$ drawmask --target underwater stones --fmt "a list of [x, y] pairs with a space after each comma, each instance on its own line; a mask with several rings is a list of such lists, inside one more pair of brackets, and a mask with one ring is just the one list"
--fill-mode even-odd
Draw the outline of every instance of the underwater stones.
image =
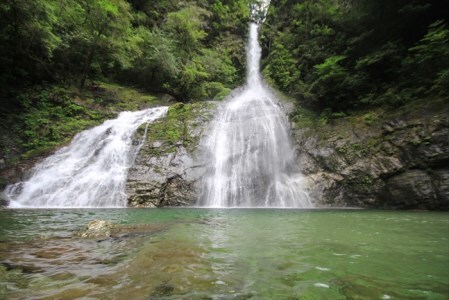
[[174, 289], [174, 287], [173, 286], [168, 284], [169, 283], [163, 283], [159, 285], [151, 292], [149, 300], [150, 299], [157, 299], [160, 297], [164, 297], [169, 296], [173, 293]]

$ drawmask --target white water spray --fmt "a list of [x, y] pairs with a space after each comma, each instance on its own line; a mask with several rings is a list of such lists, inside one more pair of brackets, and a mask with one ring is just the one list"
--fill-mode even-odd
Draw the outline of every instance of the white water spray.
[[304, 181], [296, 163], [287, 128], [288, 122], [275, 97], [263, 84], [259, 70], [260, 66], [261, 50], [258, 40], [258, 25], [250, 24], [250, 35], [247, 48], [247, 84], [239, 94], [226, 102], [213, 122], [210, 134], [202, 141], [205, 151], [206, 166], [210, 166], [201, 184], [201, 192], [199, 202], [199, 206], [216, 207], [311, 207], [312, 203], [304, 187]]
[[70, 145], [61, 149], [34, 168], [31, 178], [27, 181], [8, 186], [4, 192], [11, 200], [10, 207], [25, 207], [36, 208], [53, 207], [64, 208], [87, 207], [126, 207], [127, 199], [124, 190], [128, 168], [131, 166], [142, 144], [133, 143], [133, 137], [135, 132], [140, 125], [151, 122], [165, 115], [168, 107], [159, 107], [136, 112], [122, 112], [117, 119], [106, 121], [101, 125], [79, 133], [73, 140]]

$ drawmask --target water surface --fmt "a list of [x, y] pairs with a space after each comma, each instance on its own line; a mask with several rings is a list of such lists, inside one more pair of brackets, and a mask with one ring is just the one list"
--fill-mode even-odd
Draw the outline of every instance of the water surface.
[[[0, 299], [73, 299], [77, 298], [94, 299], [411, 299], [447, 299], [449, 294], [449, 243], [448, 239], [449, 213], [352, 210], [204, 209], [94, 209], [86, 210], [0, 210]], [[109, 220], [122, 225], [145, 224], [140, 230], [119, 235], [106, 239], [80, 239], [72, 236], [86, 224], [93, 219]]]

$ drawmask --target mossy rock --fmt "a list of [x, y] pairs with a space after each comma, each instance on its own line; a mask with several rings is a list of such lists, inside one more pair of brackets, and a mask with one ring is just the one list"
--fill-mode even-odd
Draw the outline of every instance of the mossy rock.
[[[146, 145], [143, 150], [155, 156], [159, 156], [176, 151], [176, 147], [180, 146], [184, 146], [189, 152], [193, 152], [199, 141], [200, 136], [192, 131], [212, 118], [212, 114], [208, 113], [215, 105], [209, 102], [198, 102], [190, 104], [177, 103], [169, 107], [166, 117], [158, 120], [150, 125], [147, 132]], [[139, 129], [139, 133], [143, 133], [146, 124]]]

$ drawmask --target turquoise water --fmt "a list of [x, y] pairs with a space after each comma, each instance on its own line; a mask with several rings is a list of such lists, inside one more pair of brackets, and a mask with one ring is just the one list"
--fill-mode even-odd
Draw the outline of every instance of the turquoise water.
[[[307, 210], [239, 209], [216, 210], [202, 209], [105, 209], [97, 210], [0, 210], [0, 299], [263, 299], [449, 299], [449, 214], [440, 212], [410, 212], [355, 210]], [[120, 234], [108, 239], [79, 239], [73, 235], [93, 219], [109, 220], [122, 225], [144, 224], [136, 230]]]

